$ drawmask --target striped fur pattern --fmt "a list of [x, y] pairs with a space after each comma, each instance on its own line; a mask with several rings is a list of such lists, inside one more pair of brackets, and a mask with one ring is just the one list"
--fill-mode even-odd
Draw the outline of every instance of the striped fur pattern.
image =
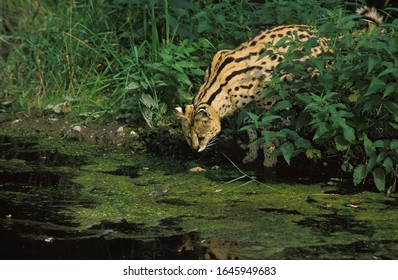
[[[308, 60], [312, 56], [317, 56], [328, 51], [328, 38], [317, 38], [316, 32], [306, 25], [284, 25], [274, 27], [263, 31], [251, 39], [243, 43], [233, 50], [221, 50], [216, 53], [205, 73], [204, 82], [191, 104], [175, 109], [177, 115], [181, 120], [182, 128], [185, 138], [193, 150], [200, 152], [206, 149], [221, 130], [221, 119], [253, 102], [265, 110], [269, 109], [277, 101], [275, 96], [268, 96], [264, 91], [272, 77], [275, 67], [285, 59], [281, 54], [287, 51], [288, 45], [278, 46], [277, 43], [282, 39], [288, 37], [303, 43], [313, 37], [317, 43], [312, 47], [310, 55], [299, 59], [297, 63]], [[380, 24], [382, 19], [374, 8], [363, 7], [357, 11], [361, 16], [372, 24]], [[280, 73], [280, 80], [288, 82], [292, 80], [292, 75]], [[272, 166], [277, 161], [273, 160], [263, 164]], [[265, 52], [270, 53], [259, 60], [259, 56]], [[269, 154], [264, 155], [269, 159]], [[245, 162], [250, 161], [246, 157]], [[272, 148], [263, 150], [274, 150]]]

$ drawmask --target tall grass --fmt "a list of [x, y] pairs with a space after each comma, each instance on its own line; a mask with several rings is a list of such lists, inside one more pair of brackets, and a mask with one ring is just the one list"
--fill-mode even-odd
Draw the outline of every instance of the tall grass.
[[[355, 24], [345, 9], [362, 5], [366, 1], [315, 0], [299, 1], [272, 0], [267, 1], [243, 0], [214, 1], [206, 0], [147, 0], [57, 0], [1, 0], [0, 5], [1, 16], [0, 33], [1, 54], [0, 61], [0, 111], [8, 111], [44, 114], [64, 114], [66, 118], [108, 121], [119, 120], [135, 126], [147, 124], [152, 127], [169, 124], [170, 108], [189, 102], [201, 83], [205, 68], [217, 49], [232, 48], [266, 26], [287, 23], [304, 23], [319, 27], [321, 31], [335, 38], [336, 48], [333, 66], [327, 68], [317, 80], [302, 86], [304, 93], [291, 96], [265, 114], [294, 114], [285, 118], [292, 121], [288, 128], [272, 130], [272, 125], [262, 141], [268, 141], [271, 136], [280, 140], [281, 145], [276, 151], [288, 161], [299, 153], [317, 159], [327, 156], [337, 156], [343, 161], [342, 169], [353, 175], [355, 185], [372, 178], [378, 189], [391, 191], [397, 186], [397, 143], [396, 136], [398, 107], [395, 96], [398, 69], [396, 53], [398, 23], [389, 18], [391, 24], [383, 26], [389, 31], [381, 36], [359, 38], [348, 35]], [[282, 104], [301, 104], [304, 109], [298, 116], [292, 111], [280, 111]], [[285, 98], [290, 92], [290, 85], [276, 83], [279, 87], [278, 95]], [[323, 69], [323, 61], [317, 59], [312, 66]], [[295, 73], [302, 65], [286, 65]], [[259, 125], [269, 128], [266, 115]], [[345, 31], [345, 40], [340, 36]]]
[[[267, 1], [263, 2], [246, 0], [216, 2], [211, 1], [127, 0], [87, 0], [83, 1], [67, 0], [52, 1], [48, 0], [2, 0], [0, 4], [1, 15], [0, 38], [2, 53], [0, 64], [0, 99], [6, 103], [12, 102], [11, 110], [29, 113], [45, 113], [45, 109], [68, 100], [71, 111], [64, 115], [71, 118], [81, 117], [109, 121], [118, 116], [120, 120], [127, 120], [126, 116], [136, 115], [130, 123], [142, 122], [140, 106], [134, 106], [126, 113], [127, 104], [139, 102], [142, 93], [156, 98], [170, 108], [189, 101], [202, 81], [203, 72], [216, 49], [233, 47], [267, 25], [288, 22], [315, 22], [320, 13], [327, 15], [327, 7], [336, 7], [338, 0], [318, 1]], [[10, 110], [10, 106], [2, 106], [1, 110]]]

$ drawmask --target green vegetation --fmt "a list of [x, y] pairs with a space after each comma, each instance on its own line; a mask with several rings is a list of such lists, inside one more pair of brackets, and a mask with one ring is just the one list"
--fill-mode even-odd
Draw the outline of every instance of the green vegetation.
[[[354, 31], [360, 29], [353, 20], [354, 15], [334, 14], [332, 19], [320, 20], [319, 25], [320, 33], [332, 38], [330, 45], [332, 51], [321, 56], [300, 64], [291, 62], [306, 55], [315, 41], [305, 42], [303, 51], [297, 51], [297, 40], [279, 42], [293, 47], [284, 55], [286, 59], [275, 71], [284, 71], [300, 78], [300, 73], [306, 73], [307, 77], [305, 75], [292, 84], [283, 83], [276, 77], [271, 84], [272, 91], [283, 99], [268, 112], [259, 115], [251, 114], [254, 123], [248, 127], [265, 128], [267, 133], [259, 142], [266, 142], [276, 138], [280, 144], [275, 153], [283, 156], [288, 164], [293, 157], [303, 153], [310, 159], [326, 161], [331, 158], [335, 158], [341, 166], [342, 172], [353, 174], [353, 185], [373, 183], [379, 191], [391, 192], [396, 188], [398, 176], [398, 103], [397, 96], [398, 62], [396, 52], [398, 44], [398, 19], [373, 30], [369, 35]], [[319, 77], [311, 80], [305, 70], [310, 68], [319, 70]]]
[[[0, 37], [1, 50], [0, 67], [0, 110], [40, 114], [62, 114], [65, 118], [107, 122], [116, 120], [135, 126], [159, 127], [174, 123], [172, 108], [189, 102], [202, 82], [204, 70], [217, 49], [234, 47], [268, 25], [288, 23], [305, 23], [317, 27], [321, 34], [330, 37], [334, 52], [300, 65], [288, 62], [302, 55], [295, 52], [288, 53], [286, 63], [279, 68], [291, 73], [301, 73], [309, 67], [320, 69], [319, 79], [304, 79], [293, 84], [281, 84], [277, 78], [272, 81], [272, 86], [283, 100], [269, 112], [262, 114], [253, 114], [254, 126], [267, 128], [269, 131], [261, 141], [277, 138], [281, 144], [275, 153], [283, 155], [287, 162], [301, 153], [314, 160], [336, 158], [343, 171], [353, 175], [354, 185], [372, 181], [380, 191], [393, 191], [397, 183], [398, 143], [396, 131], [398, 127], [398, 108], [397, 93], [398, 63], [396, 52], [398, 44], [397, 21], [391, 20], [368, 36], [352, 33], [362, 28], [351, 11], [365, 1], [346, 2], [335, 0], [287, 1], [281, 0], [257, 1], [243, 0], [239, 1], [137, 0], [101, 0], [19, 1], [3, 0], [0, 5], [1, 14]], [[275, 125], [280, 117], [287, 121], [282, 128]]]
[[[243, 173], [229, 165], [204, 172], [186, 172], [191, 166], [195, 166], [198, 162], [181, 161], [139, 153], [126, 149], [68, 141], [60, 138], [35, 140], [26, 138], [4, 136], [0, 133], [4, 149], [0, 164], [1, 175], [8, 180], [1, 183], [0, 202], [8, 218], [2, 220], [5, 228], [1, 242], [3, 256], [13, 254], [24, 258], [31, 255], [43, 258], [51, 258], [52, 253], [65, 258], [73, 252], [76, 258], [83, 259], [92, 251], [98, 259], [102, 249], [108, 253], [101, 258], [111, 258], [120, 253], [124, 258], [135, 259], [144, 254], [151, 259], [158, 258], [157, 250], [164, 245], [172, 256], [184, 256], [181, 248], [192, 233], [198, 235], [186, 249], [189, 253], [199, 246], [198, 254], [215, 247], [215, 252], [228, 252], [241, 259], [395, 259], [398, 251], [397, 222], [397, 193], [389, 196], [367, 191], [348, 195], [341, 195], [334, 193], [336, 187], [332, 185], [321, 187], [317, 184], [260, 183], [246, 175], [250, 183], [243, 186], [240, 181], [232, 182], [230, 178], [239, 177]], [[144, 242], [154, 242], [142, 254], [133, 244]], [[66, 250], [76, 243], [85, 250]], [[216, 258], [226, 259], [227, 255], [215, 254]], [[223, 243], [209, 244], [211, 240], [219, 240]], [[93, 246], [92, 240], [101, 240]], [[39, 243], [44, 249], [36, 250]]]
[[[265, 5], [253, 1], [224, 1], [217, 3], [210, 1], [125, 0], [103, 1], [88, 0], [84, 1], [63, 0], [59, 1], [14, 1], [6, 0], [1, 2], [2, 20], [3, 24], [0, 28], [0, 39], [2, 50], [0, 73], [2, 77], [0, 82], [1, 100], [12, 101], [14, 111], [22, 110], [28, 113], [41, 113], [47, 108], [71, 117], [107, 120], [113, 117], [135, 125], [143, 120], [140, 110], [149, 104], [140, 102], [142, 94], [167, 105], [168, 111], [176, 105], [189, 102], [202, 81], [204, 71], [217, 49], [234, 47], [267, 25], [296, 22], [314, 23], [317, 13], [326, 14], [328, 10], [324, 7], [334, 8], [338, 1], [323, 1], [322, 9], [319, 1], [297, 1], [293, 3], [286, 1], [266, 1]], [[165, 116], [168, 112], [155, 105], [157, 111]]]

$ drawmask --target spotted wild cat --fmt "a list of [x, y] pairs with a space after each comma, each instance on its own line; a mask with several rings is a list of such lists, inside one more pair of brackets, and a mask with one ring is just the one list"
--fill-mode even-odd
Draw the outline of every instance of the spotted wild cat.
[[[287, 50], [288, 46], [284, 45], [280, 46], [276, 44], [282, 39], [288, 37], [303, 43], [314, 37], [316, 43], [311, 49], [311, 54], [298, 59], [297, 63], [306, 61], [312, 56], [317, 56], [328, 51], [328, 38], [318, 38], [315, 30], [306, 25], [294, 24], [278, 26], [263, 31], [251, 39], [232, 50], [221, 50], [216, 53], [206, 71], [203, 84], [194, 98], [192, 104], [175, 108], [177, 116], [181, 119], [183, 133], [188, 143], [192, 149], [201, 153], [221, 131], [221, 119], [254, 102], [266, 111], [277, 102], [276, 96], [270, 96], [263, 92], [271, 78], [274, 68], [285, 59], [283, 55]], [[357, 13], [370, 23], [367, 28], [371, 29], [382, 23], [382, 18], [375, 8], [365, 7], [357, 9]], [[272, 167], [276, 162], [276, 160], [271, 154], [275, 146], [271, 143], [267, 143], [264, 147], [264, 166]], [[279, 73], [281, 81], [291, 81], [295, 75]], [[264, 51], [268, 54], [260, 59], [258, 58]], [[247, 157], [244, 161], [250, 161]], [[255, 139], [252, 134], [251, 140]]]

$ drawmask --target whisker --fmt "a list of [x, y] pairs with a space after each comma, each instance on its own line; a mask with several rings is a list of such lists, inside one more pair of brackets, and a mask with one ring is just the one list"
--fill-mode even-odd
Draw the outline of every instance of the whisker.
[[208, 143], [206, 147], [207, 148], [209, 148], [215, 145], [216, 144], [218, 139], [216, 138], [218, 137], [215, 137], [211, 139]]

